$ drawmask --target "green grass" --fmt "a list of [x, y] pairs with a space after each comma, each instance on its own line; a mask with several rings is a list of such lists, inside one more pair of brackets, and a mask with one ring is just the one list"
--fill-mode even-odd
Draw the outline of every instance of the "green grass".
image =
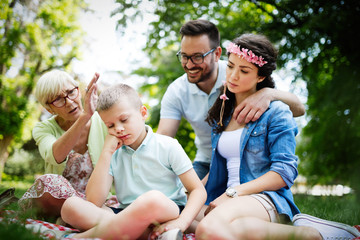
[[9, 188], [14, 187], [15, 189], [15, 196], [19, 198], [25, 193], [28, 188], [33, 184], [35, 179], [33, 176], [29, 176], [22, 178], [17, 177], [4, 174], [1, 182], [0, 183], [0, 193]]
[[300, 195], [294, 195], [295, 202], [302, 213], [308, 214], [328, 220], [340, 222], [348, 224], [352, 226], [355, 225], [360, 225], [360, 207], [359, 203], [356, 199], [354, 194], [348, 194], [343, 196], [322, 196]]
[[[38, 240], [43, 239], [40, 234], [33, 233], [31, 230], [27, 229], [24, 225], [24, 221], [27, 217], [28, 213], [21, 214], [16, 214], [16, 216], [19, 220], [18, 222], [14, 222], [9, 220], [14, 216], [4, 216], [4, 219], [0, 223], [0, 239]], [[15, 176], [9, 176], [4, 174], [2, 180], [0, 184], [0, 194], [7, 189], [13, 187], [15, 188], [15, 196], [20, 198], [32, 184], [34, 181], [34, 177], [19, 178]], [[17, 203], [13, 203], [6, 207], [6, 209], [18, 211], [19, 209]]]

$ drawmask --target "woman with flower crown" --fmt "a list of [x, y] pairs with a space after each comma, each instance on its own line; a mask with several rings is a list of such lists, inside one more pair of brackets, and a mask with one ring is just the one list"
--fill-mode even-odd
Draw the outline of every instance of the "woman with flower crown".
[[[295, 140], [298, 130], [292, 114], [288, 106], [280, 101], [273, 101], [267, 110], [257, 121], [244, 124], [239, 124], [232, 115], [235, 108], [248, 96], [265, 87], [274, 88], [275, 85], [271, 75], [276, 68], [277, 51], [264, 35], [244, 34], [234, 40], [227, 46], [228, 63], [226, 71], [226, 80], [222, 89], [223, 93], [217, 100], [209, 111], [206, 121], [212, 126], [212, 157], [210, 170], [206, 185], [208, 196], [205, 216], [198, 225], [196, 229], [196, 239], [278, 239], [319, 239], [336, 236], [353, 237], [357, 236], [355, 230], [346, 225], [349, 231], [354, 230], [354, 235], [339, 231], [333, 232], [335, 227], [329, 221], [321, 220], [301, 213], [295, 204], [290, 188], [298, 174], [297, 166], [299, 161], [295, 153], [296, 142]], [[293, 221], [295, 225], [302, 225], [298, 227], [278, 223], [291, 223]], [[314, 224], [316, 220], [324, 221], [319, 225]]]

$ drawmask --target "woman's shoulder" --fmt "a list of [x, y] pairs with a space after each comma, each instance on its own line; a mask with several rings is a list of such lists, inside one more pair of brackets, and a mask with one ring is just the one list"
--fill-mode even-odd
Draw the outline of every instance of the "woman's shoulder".
[[277, 100], [278, 101], [272, 101], [270, 104], [268, 109], [263, 114], [256, 122], [259, 123], [283, 121], [285, 119], [287, 119], [287, 121], [293, 121], [293, 116], [288, 105], [282, 102]]
[[64, 130], [60, 128], [55, 119], [55, 116], [53, 116], [40, 122], [36, 123], [32, 131], [33, 138], [37, 141], [37, 139], [41, 139], [45, 136], [51, 135], [59, 137], [60, 136], [64, 133]]
[[281, 114], [285, 115], [289, 115], [289, 117], [291, 117], [293, 116], [291, 111], [288, 105], [282, 102], [283, 101], [276, 100], [271, 102], [268, 109], [267, 110], [263, 115], [267, 115], [270, 116], [275, 114], [277, 115]]
[[269, 109], [273, 111], [280, 110], [284, 110], [282, 111], [289, 110], [290, 110], [289, 106], [281, 101], [279, 100], [275, 100], [277, 101], [272, 101], [269, 106]]
[[272, 122], [276, 122], [276, 124], [279, 124], [280, 122], [284, 124], [289, 124], [292, 126], [296, 126], [296, 122], [295, 121], [292, 113], [288, 105], [284, 103], [281, 101], [272, 101], [270, 105], [268, 110], [264, 115], [268, 117], [266, 117], [267, 121]]
[[97, 111], [95, 111], [91, 118], [91, 122], [92, 121], [102, 122], [102, 120], [100, 116]]
[[49, 118], [36, 123], [34, 127], [34, 129], [35, 131], [39, 129], [49, 128], [54, 129], [58, 129], [59, 127], [59, 126], [56, 121], [55, 118], [57, 116], [52, 116]]

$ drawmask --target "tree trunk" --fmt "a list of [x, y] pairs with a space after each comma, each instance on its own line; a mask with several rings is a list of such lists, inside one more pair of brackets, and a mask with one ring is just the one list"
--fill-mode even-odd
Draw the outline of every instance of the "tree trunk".
[[3, 139], [0, 140], [0, 183], [2, 179], [2, 175], [4, 168], [5, 163], [8, 158], [9, 154], [8, 149], [9, 144], [10, 146], [11, 141], [13, 138], [13, 136], [4, 136]]

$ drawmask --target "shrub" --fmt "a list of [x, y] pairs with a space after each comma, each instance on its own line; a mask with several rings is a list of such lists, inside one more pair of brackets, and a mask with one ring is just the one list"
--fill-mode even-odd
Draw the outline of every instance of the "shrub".
[[44, 161], [41, 157], [38, 151], [39, 150], [26, 151], [22, 149], [16, 149], [12, 155], [10, 156], [5, 165], [4, 172], [8, 175], [13, 175], [21, 177], [23, 177], [27, 175], [31, 175], [40, 174], [44, 172]]

